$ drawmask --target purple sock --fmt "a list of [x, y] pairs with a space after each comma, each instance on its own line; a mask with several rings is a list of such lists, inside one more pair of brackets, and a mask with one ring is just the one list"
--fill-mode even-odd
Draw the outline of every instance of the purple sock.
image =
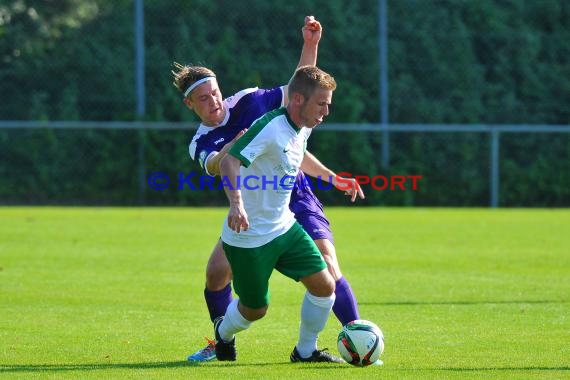
[[349, 284], [343, 276], [340, 279], [336, 281], [336, 289], [335, 291], [336, 299], [332, 309], [334, 313], [343, 326], [349, 322], [360, 318], [356, 299], [352, 290]]
[[232, 289], [231, 284], [229, 284], [221, 290], [217, 291], [209, 291], [206, 287], [204, 291], [204, 295], [210, 316], [212, 322], [218, 317], [225, 315], [226, 310], [228, 306], [233, 300]]

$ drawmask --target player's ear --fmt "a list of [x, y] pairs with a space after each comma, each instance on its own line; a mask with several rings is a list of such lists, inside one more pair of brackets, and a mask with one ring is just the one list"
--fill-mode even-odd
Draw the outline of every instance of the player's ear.
[[188, 97], [187, 97], [183, 100], [184, 102], [187, 106], [189, 108], [192, 110], [194, 109], [192, 100]]
[[304, 102], [304, 97], [301, 93], [297, 92], [296, 92], [292, 94], [293, 96], [293, 102], [297, 105], [302, 105]]

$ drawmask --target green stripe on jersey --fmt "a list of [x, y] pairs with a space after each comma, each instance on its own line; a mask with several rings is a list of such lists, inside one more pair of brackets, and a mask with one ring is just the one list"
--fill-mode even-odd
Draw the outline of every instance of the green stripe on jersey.
[[240, 160], [243, 166], [248, 167], [252, 162], [247, 158], [240, 154], [246, 146], [275, 118], [283, 115], [287, 115], [286, 110], [284, 107], [278, 109], [271, 111], [265, 114], [254, 122], [248, 130], [232, 147], [228, 153]]

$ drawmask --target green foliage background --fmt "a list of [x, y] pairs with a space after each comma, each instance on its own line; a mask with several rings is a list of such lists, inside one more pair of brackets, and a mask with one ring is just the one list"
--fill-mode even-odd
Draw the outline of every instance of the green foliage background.
[[[221, 192], [178, 191], [174, 186], [163, 192], [148, 191], [141, 198], [139, 182], [139, 149], [142, 141], [145, 174], [165, 170], [174, 180], [179, 172], [199, 171], [186, 152], [197, 119], [183, 105], [170, 77], [173, 61], [206, 65], [216, 70], [225, 96], [251, 86], [272, 87], [287, 82], [300, 56], [302, 17], [313, 13], [323, 24], [324, 32], [319, 51], [319, 65], [334, 75], [339, 84], [328, 123], [374, 123], [379, 121], [378, 0], [341, 1], [327, 0], [272, 2], [261, 0], [233, 1], [229, 0], [145, 1], [145, 41], [146, 121], [186, 121], [190, 129], [181, 131], [23, 130], [0, 130], [0, 203], [164, 204], [198, 205], [224, 202]], [[570, 124], [570, 3], [564, 0], [495, 1], [429, 0], [388, 1], [390, 123]], [[9, 0], [0, 6], [0, 120], [60, 120], [125, 121], [136, 120], [134, 58], [134, 1], [87, 0]], [[391, 133], [391, 169], [382, 168], [379, 157], [381, 137], [377, 132], [326, 133], [326, 123], [313, 136], [309, 148], [331, 168], [361, 174], [423, 174], [418, 191], [376, 192], [367, 187], [367, 204], [465, 206], [489, 204], [489, 135], [481, 133]], [[501, 206], [570, 206], [570, 134], [503, 134], [501, 140]], [[323, 191], [319, 195], [327, 204], [344, 203], [343, 196]]]

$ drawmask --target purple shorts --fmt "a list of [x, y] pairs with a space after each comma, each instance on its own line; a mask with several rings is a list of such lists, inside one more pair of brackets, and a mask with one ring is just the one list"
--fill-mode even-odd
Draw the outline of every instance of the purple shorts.
[[318, 213], [310, 211], [295, 214], [295, 217], [300, 224], [303, 228], [313, 240], [326, 239], [330, 241], [334, 244], [332, 232], [330, 228], [330, 224], [323, 213]]

